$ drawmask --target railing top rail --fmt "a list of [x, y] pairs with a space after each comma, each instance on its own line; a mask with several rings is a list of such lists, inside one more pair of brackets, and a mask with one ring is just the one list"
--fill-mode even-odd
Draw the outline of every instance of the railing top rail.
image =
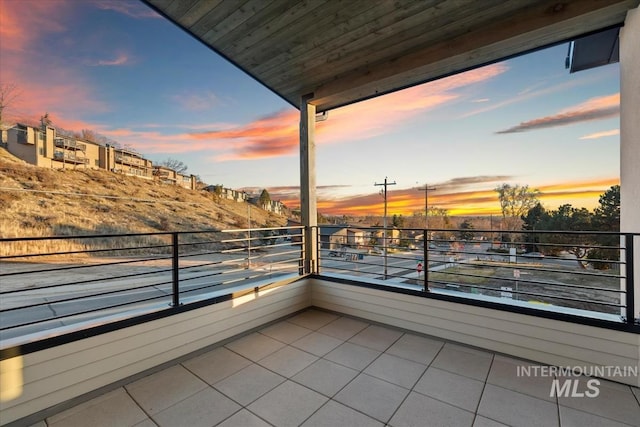
[[[432, 228], [430, 227], [426, 229], [431, 232], [461, 232], [461, 231], [473, 233], [514, 234], [554, 234], [577, 235], [629, 235], [640, 236], [640, 231], [636, 232], [614, 231], [580, 230], [515, 230], [493, 229], [470, 229], [448, 228]], [[347, 225], [325, 224], [317, 224], [318, 228], [352, 229], [357, 230], [383, 230], [384, 226], [361, 226]], [[412, 228], [387, 226], [387, 230], [412, 231], [421, 232], [425, 230], [425, 227], [417, 228]]]
[[153, 236], [179, 234], [183, 235], [188, 234], [227, 233], [237, 232], [258, 231], [285, 230], [293, 229], [296, 230], [304, 229], [304, 226], [294, 226], [288, 227], [283, 227], [256, 228], [248, 229], [239, 229], [221, 230], [217, 229], [195, 230], [171, 231], [146, 232], [142, 233], [130, 233], [108, 234], [89, 234], [67, 235], [44, 236], [22, 237], [0, 237], [0, 242], [32, 241], [53, 240], [58, 240], [104, 238], [137, 237], [144, 236]]

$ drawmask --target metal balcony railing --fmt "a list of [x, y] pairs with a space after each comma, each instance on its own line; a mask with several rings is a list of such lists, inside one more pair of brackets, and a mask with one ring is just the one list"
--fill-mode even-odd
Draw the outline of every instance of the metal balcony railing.
[[74, 151], [70, 153], [65, 151], [54, 151], [54, 159], [60, 161], [79, 164], [89, 164], [89, 159], [82, 157], [77, 156]]
[[637, 325], [638, 312], [634, 305], [633, 255], [635, 238], [639, 240], [640, 234], [630, 233], [586, 232], [552, 232], [534, 231], [498, 232], [494, 230], [388, 229], [386, 239], [382, 228], [357, 228], [334, 226], [318, 227], [318, 256], [321, 275], [337, 275], [359, 281], [371, 281], [385, 286], [416, 291], [427, 294], [452, 296], [462, 300], [490, 302], [499, 306], [522, 307], [528, 310], [561, 313], [593, 318], [629, 325]]
[[241, 288], [253, 288], [289, 275], [298, 276], [303, 256], [302, 227], [234, 230], [44, 237], [0, 238], [0, 349], [26, 341], [30, 342], [49, 336], [81, 329], [163, 310], [169, 310], [215, 298]]
[[87, 147], [86, 144], [76, 141], [76, 140], [59, 137], [54, 138], [54, 145], [57, 147], [85, 152]]

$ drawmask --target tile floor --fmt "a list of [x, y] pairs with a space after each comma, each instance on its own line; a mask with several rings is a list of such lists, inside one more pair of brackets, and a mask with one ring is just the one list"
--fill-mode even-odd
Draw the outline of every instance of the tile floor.
[[46, 419], [35, 425], [40, 427], [107, 426], [186, 426], [190, 427], [315, 426], [339, 427], [346, 426], [572, 426], [640, 426], [640, 391], [624, 385], [602, 381], [597, 398], [549, 398], [552, 378], [517, 376], [517, 366], [530, 364], [523, 361], [346, 317], [312, 309], [231, 342], [207, 353], [168, 368]]

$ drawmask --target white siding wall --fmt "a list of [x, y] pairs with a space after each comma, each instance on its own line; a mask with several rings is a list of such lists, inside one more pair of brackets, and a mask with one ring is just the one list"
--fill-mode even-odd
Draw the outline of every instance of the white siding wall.
[[[565, 366], [601, 366], [640, 367], [640, 335], [604, 329], [501, 311], [370, 289], [317, 280], [312, 281], [311, 305], [430, 335], [550, 365]], [[640, 386], [640, 378], [628, 377], [628, 384]]]
[[[154, 367], [173, 360], [307, 307], [310, 299], [308, 285], [303, 281], [263, 291], [256, 296], [252, 294], [244, 297], [86, 339], [4, 361], [0, 364], [0, 375], [5, 377], [3, 381], [3, 398], [0, 415], [0, 424], [6, 424], [127, 378]], [[12, 390], [7, 383], [8, 377], [18, 381]], [[15, 398], [5, 401], [12, 394], [16, 394]]]
[[[640, 35], [640, 7], [628, 12], [625, 22], [620, 34], [620, 83], [621, 87], [620, 110], [620, 154], [621, 162], [620, 166], [621, 184], [621, 232], [640, 232], [640, 166], [640, 98]], [[636, 238], [634, 243], [635, 253], [635, 315], [640, 317], [640, 238]]]

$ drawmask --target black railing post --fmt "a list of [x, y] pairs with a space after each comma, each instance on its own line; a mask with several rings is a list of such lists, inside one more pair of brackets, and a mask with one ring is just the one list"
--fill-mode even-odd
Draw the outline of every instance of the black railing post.
[[173, 298], [172, 305], [177, 308], [180, 304], [179, 289], [179, 254], [178, 237], [178, 233], [175, 231], [172, 235], [172, 296]]
[[424, 281], [423, 286], [423, 292], [429, 292], [428, 283], [428, 245], [429, 245], [427, 237], [427, 229], [425, 228], [423, 236], [423, 261], [424, 263], [423, 267], [424, 271], [423, 280]]
[[634, 280], [634, 235], [629, 233], [630, 234], [625, 234], [625, 274], [626, 278], [625, 281], [626, 289], [625, 287], [626, 295], [626, 321], [629, 325], [633, 325], [635, 322], [635, 303]]

